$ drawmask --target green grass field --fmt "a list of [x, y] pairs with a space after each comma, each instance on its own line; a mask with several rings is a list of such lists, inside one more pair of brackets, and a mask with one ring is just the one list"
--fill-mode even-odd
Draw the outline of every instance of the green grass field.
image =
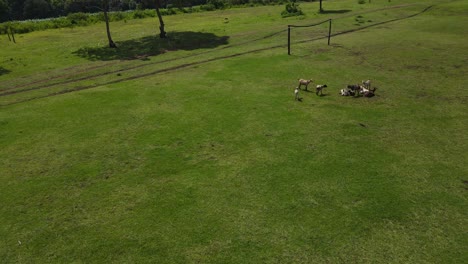
[[[0, 38], [0, 263], [466, 263], [468, 259], [468, 137], [468, 91], [465, 85], [468, 74], [468, 2], [461, 0], [374, 1], [361, 5], [354, 1], [324, 1], [325, 14], [317, 14], [318, 2], [300, 4], [306, 16], [283, 19], [280, 14], [284, 6], [244, 8], [164, 17], [170, 39], [157, 39], [157, 18], [111, 23], [111, 31], [119, 49], [107, 50], [104, 24], [70, 29], [49, 30], [16, 36], [17, 44], [10, 43], [4, 34]], [[341, 97], [338, 93], [341, 88], [369, 78], [378, 89], [374, 98]], [[298, 78], [313, 78], [316, 84], [328, 84], [324, 97], [301, 90], [302, 103], [295, 101], [293, 91]], [[287, 56], [287, 25], [313, 24], [333, 17], [331, 46], [327, 45], [328, 24], [310, 28], [293, 28], [291, 54]]]

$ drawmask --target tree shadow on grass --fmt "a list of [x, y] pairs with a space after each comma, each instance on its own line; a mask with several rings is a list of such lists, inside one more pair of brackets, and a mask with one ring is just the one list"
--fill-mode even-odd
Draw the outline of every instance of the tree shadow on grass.
[[228, 43], [229, 36], [217, 36], [213, 33], [193, 32], [171, 32], [166, 39], [162, 39], [157, 36], [149, 36], [138, 39], [116, 42], [118, 48], [100, 47], [84, 47], [72, 53], [75, 55], [92, 60], [103, 60], [103, 61], [120, 59], [121, 60], [146, 59], [150, 56], [155, 56], [169, 51], [182, 50], [191, 50], [209, 48], [214, 48]]
[[6, 74], [10, 73], [11, 71], [6, 69], [2, 67], [0, 67], [0, 76]]
[[345, 10], [323, 10], [319, 13], [324, 14], [341, 14], [351, 12], [351, 10], [343, 9]]

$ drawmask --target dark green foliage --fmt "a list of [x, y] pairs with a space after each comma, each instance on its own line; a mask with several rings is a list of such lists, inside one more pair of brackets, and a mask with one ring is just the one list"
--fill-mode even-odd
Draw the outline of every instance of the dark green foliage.
[[49, 16], [51, 12], [51, 10], [49, 4], [44, 0], [26, 0], [24, 4], [23, 15], [27, 18], [45, 18]]
[[10, 10], [10, 8], [8, 2], [5, 0], [0, 0], [0, 21], [3, 21], [8, 19], [8, 14]]
[[143, 10], [135, 10], [137, 11], [133, 12], [133, 18], [137, 19], [141, 19], [145, 17], [146, 17], [146, 16]]
[[207, 0], [207, 4], [209, 5], [213, 5], [215, 9], [223, 9], [225, 6], [225, 1], [221, 0]]
[[84, 13], [78, 12], [80, 13], [73, 13], [68, 15], [67, 18], [69, 20], [72, 25], [85, 25], [89, 24], [88, 21], [88, 17], [90, 16]]
[[[102, 13], [97, 13], [93, 14], [80, 12], [70, 14], [65, 17], [53, 18], [54, 19], [33, 20], [17, 22], [0, 23], [0, 34], [6, 31], [9, 25], [14, 29], [16, 33], [25, 33], [56, 28], [62, 28], [78, 26], [85, 26], [105, 21], [104, 17]], [[118, 21], [138, 18], [155, 17], [156, 15], [155, 10], [137, 10], [133, 12], [108, 12], [110, 22], [111, 21]], [[175, 9], [170, 10], [162, 9], [161, 12], [164, 15], [171, 15], [177, 13]]]
[[[102, 0], [0, 0], [0, 23], [10, 20], [18, 20], [44, 18], [66, 16], [71, 13], [92, 13], [101, 12]], [[161, 10], [168, 9], [161, 12], [164, 16], [178, 13], [187, 13], [203, 11], [211, 11], [236, 6], [255, 6], [264, 5], [283, 4], [286, 0], [173, 0], [169, 1], [161, 1]], [[148, 10], [156, 8], [154, 0], [109, 0], [109, 11]], [[136, 18], [148, 17], [141, 14], [136, 14]]]
[[287, 3], [285, 7], [285, 10], [281, 12], [282, 17], [287, 17], [304, 15], [304, 14], [299, 6], [299, 4], [294, 0], [292, 1]]
[[[69, 13], [66, 17], [62, 17], [39, 20], [34, 20], [10, 23], [17, 33], [26, 33], [40, 30], [78, 26], [84, 26], [96, 23], [101, 21], [105, 21], [104, 17], [102, 13], [86, 13], [92, 11], [98, 11], [99, 7], [92, 4], [87, 0], [79, 2], [73, 1], [62, 2], [62, 10], [58, 9], [48, 9], [44, 8], [44, 10], [48, 10], [49, 14], [58, 14], [62, 12], [66, 13], [70, 11], [83, 10], [77, 12]], [[180, 7], [172, 5], [167, 5], [167, 8], [161, 8], [159, 12], [163, 15], [174, 15], [180, 13], [189, 13], [207, 11], [212, 11], [234, 5], [246, 5], [249, 0], [208, 0], [206, 4], [190, 7]], [[129, 11], [123, 12], [119, 11], [109, 12], [109, 21], [117, 21], [133, 19], [140, 19], [150, 17], [156, 17], [156, 13], [154, 9], [141, 9], [144, 8], [151, 8], [152, 6], [150, 2], [143, 1], [138, 5], [128, 0], [124, 6], [136, 7], [135, 11]], [[275, 3], [275, 0], [250, 0], [250, 5], [266, 5]], [[294, 3], [291, 10], [299, 10], [298, 12], [289, 13], [285, 16], [303, 15], [300, 10], [297, 3]], [[6, 23], [0, 23], [0, 35], [8, 28]], [[2, 21], [2, 10], [7, 7], [2, 7], [2, 0], [0, 0], [0, 21]], [[43, 2], [47, 0], [26, 0], [32, 2], [36, 1]], [[187, 3], [180, 0], [180, 5]], [[33, 14], [33, 11], [28, 11], [28, 14]], [[116, 6], [114, 2], [114, 11]], [[6, 17], [3, 21], [7, 21]], [[51, 1], [52, 4], [56, 2]], [[53, 7], [58, 8], [58, 6]]]

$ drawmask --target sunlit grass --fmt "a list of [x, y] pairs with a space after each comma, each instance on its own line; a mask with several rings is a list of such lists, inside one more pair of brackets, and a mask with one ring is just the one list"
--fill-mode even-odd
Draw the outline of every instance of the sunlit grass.
[[[201, 44], [225, 36], [229, 38], [213, 47], [180, 48], [183, 43], [159, 43], [153, 38], [147, 43], [168, 50], [137, 58], [121, 59], [144, 54], [129, 48], [156, 34], [157, 23], [154, 19], [121, 22], [111, 24], [116, 43], [128, 44], [121, 53], [106, 53], [103, 25], [23, 34], [17, 45], [8, 43], [1, 50], [0, 90], [11, 88], [19, 93], [0, 96], [0, 257], [4, 262], [35, 263], [51, 262], [220, 263], [463, 263], [466, 259], [467, 127], [466, 101], [468, 96], [463, 84], [467, 71], [465, 52], [467, 48], [466, 35], [459, 23], [466, 21], [467, 4], [463, 1], [423, 1], [407, 7], [362, 13], [370, 10], [409, 3], [396, 0], [360, 5], [355, 1], [325, 1], [325, 10], [352, 10], [336, 14], [334, 33], [418, 13], [434, 3], [434, 8], [417, 16], [333, 37], [331, 47], [325, 40], [294, 42], [291, 56], [286, 55], [285, 32], [266, 39], [256, 40], [284, 29], [286, 24], [309, 23], [324, 20], [317, 12], [317, 3], [301, 3], [306, 17], [284, 20], [280, 17], [281, 7], [262, 7], [172, 16], [167, 19], [168, 31], [212, 33]], [[338, 96], [339, 89], [370, 77], [378, 89], [374, 98], [352, 98]], [[293, 92], [297, 78], [313, 78], [316, 83], [329, 85], [322, 97], [301, 90], [302, 102], [295, 102]], [[85, 48], [102, 56], [93, 58], [76, 52]], [[39, 87], [32, 81], [42, 81], [43, 88], [23, 92], [19, 90]], [[54, 93], [80, 87], [89, 89], [61, 94]], [[362, 16], [363, 25], [355, 25], [357, 16]], [[295, 30], [296, 38], [310, 38]], [[302, 32], [327, 32], [323, 29]]]

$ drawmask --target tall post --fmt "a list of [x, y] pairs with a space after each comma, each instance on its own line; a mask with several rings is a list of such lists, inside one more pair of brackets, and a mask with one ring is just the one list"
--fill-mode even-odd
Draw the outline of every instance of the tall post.
[[331, 32], [332, 20], [333, 19], [329, 19], [329, 28], [328, 41], [328, 45], [330, 45]]
[[291, 29], [290, 25], [288, 25], [288, 55], [290, 55], [290, 35]]

